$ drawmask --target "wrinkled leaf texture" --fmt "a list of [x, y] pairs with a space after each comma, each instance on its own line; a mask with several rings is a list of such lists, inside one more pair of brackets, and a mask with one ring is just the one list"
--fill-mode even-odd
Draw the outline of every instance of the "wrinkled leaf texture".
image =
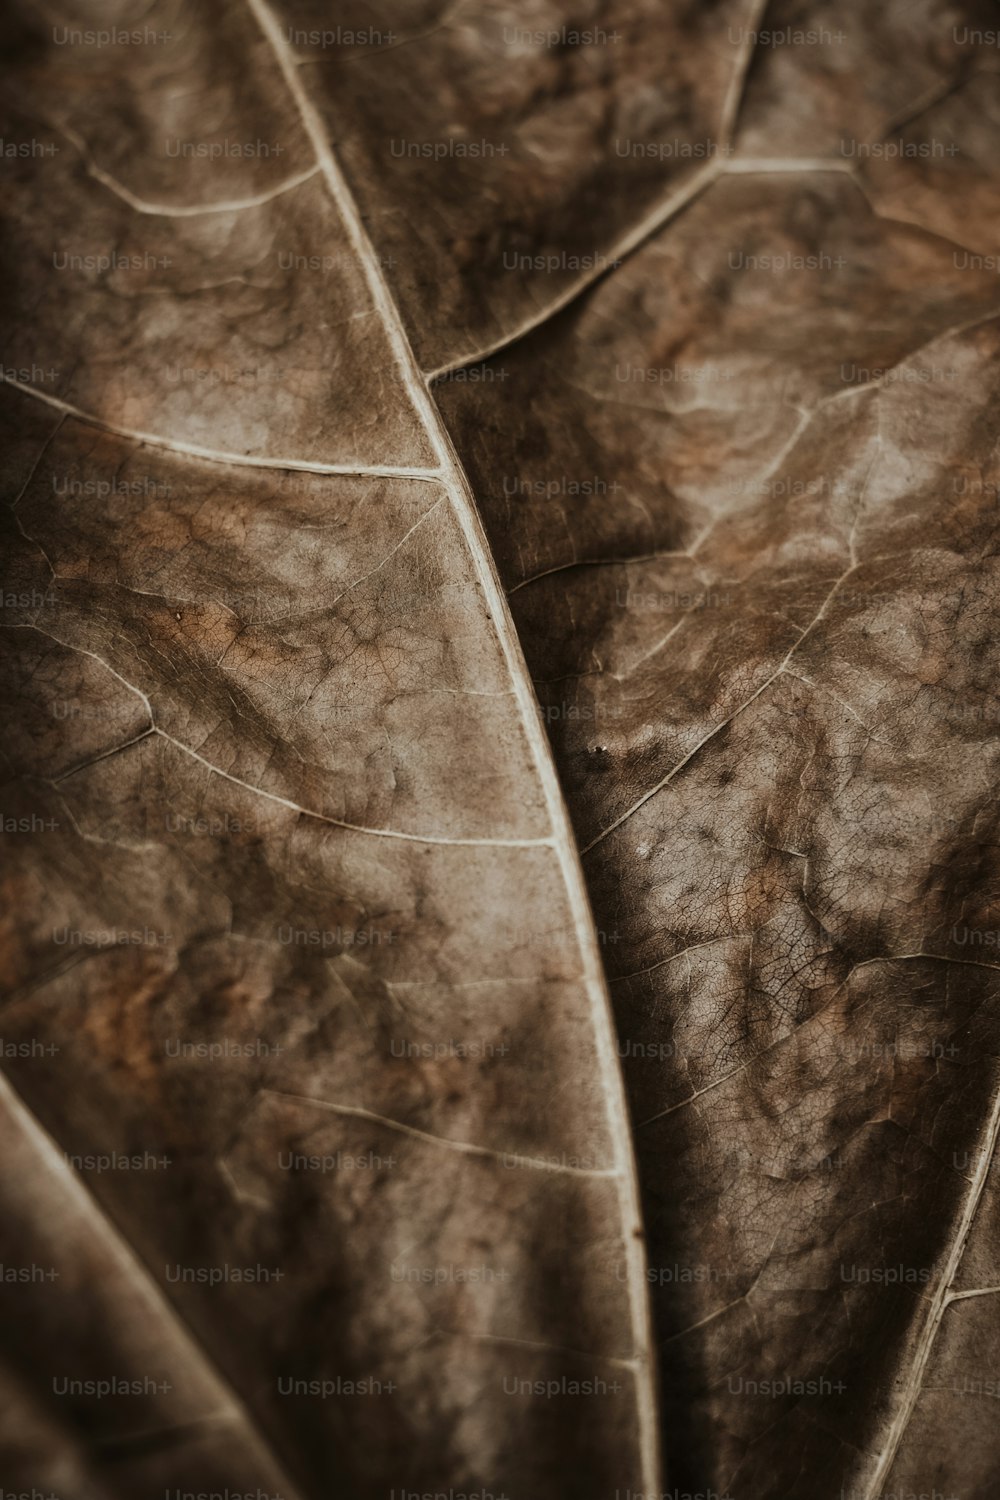
[[[568, 14], [553, 4], [173, 0], [173, 4], [7, 8], [4, 142], [36, 144], [5, 158], [4, 462], [8, 497], [5, 633], [4, 1266], [45, 1268], [39, 1280], [6, 1279], [5, 1478], [84, 1500], [226, 1486], [297, 1497], [465, 1489], [522, 1497], [724, 1493], [736, 1500], [996, 1495], [997, 1205], [996, 568], [1000, 66], [992, 5], [621, 0]], [[56, 41], [61, 25], [150, 27], [158, 38], [130, 47]], [[258, 1283], [177, 1280], [178, 1266], [280, 1269]], [[140, 1396], [60, 1395], [66, 1379], [137, 1378]]]

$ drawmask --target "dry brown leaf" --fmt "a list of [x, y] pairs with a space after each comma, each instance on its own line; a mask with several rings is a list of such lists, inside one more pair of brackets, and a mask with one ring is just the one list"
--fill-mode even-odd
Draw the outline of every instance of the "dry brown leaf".
[[[67, 19], [26, 3], [10, 6], [4, 350], [8, 534], [5, 1113], [12, 1163], [3, 1264], [43, 1268], [30, 1284], [8, 1277], [11, 1481], [87, 1500], [185, 1488], [306, 1496], [420, 1493], [684, 1500], [993, 1500], [1000, 1468], [990, 1417], [997, 1384], [996, 1032], [997, 392], [998, 26], [986, 3], [798, 3], [418, 4], [176, 0]], [[170, 1387], [138, 1397], [62, 1399], [53, 1380], [120, 1375]], [[139, 42], [58, 39], [63, 25], [151, 27]], [[212, 1280], [221, 1267], [263, 1267], [259, 1281]], [[288, 1379], [319, 1381], [320, 1396], [285, 1394]]]

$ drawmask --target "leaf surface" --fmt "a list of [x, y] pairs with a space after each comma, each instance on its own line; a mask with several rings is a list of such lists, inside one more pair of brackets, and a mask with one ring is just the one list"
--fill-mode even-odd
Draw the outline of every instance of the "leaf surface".
[[4, 138], [29, 147], [11, 161], [7, 265], [14, 291], [4, 318], [5, 624], [5, 1124], [16, 1169], [3, 1262], [53, 1279], [3, 1282], [13, 1326], [8, 1478], [98, 1500], [173, 1487], [300, 1497], [432, 1490], [557, 1493], [569, 1449], [580, 1455], [575, 1494], [657, 1484], [645, 1284], [634, 1169], [603, 976], [575, 849], [527, 675], [470, 497], [408, 345], [354, 203], [304, 94], [277, 21], [264, 6], [173, 4], [90, 15], [80, 26], [155, 27], [122, 64], [121, 42], [61, 41], [47, 11], [14, 7], [6, 21], [15, 71]]
[[[1000, 1464], [990, 1422], [997, 1331], [996, 678], [998, 74], [993, 6], [778, 1], [506, 5], [242, 0], [205, 9], [176, 0], [121, 19], [162, 33], [133, 51], [59, 40], [47, 12], [12, 6], [8, 140], [39, 145], [4, 162], [13, 208], [6, 244], [4, 460], [11, 499], [6, 818], [15, 919], [7, 947], [5, 1126], [20, 1170], [7, 1213], [23, 1260], [60, 1270], [55, 1283], [4, 1287], [19, 1331], [8, 1373], [17, 1479], [104, 1499], [148, 1482], [260, 1488], [290, 1496], [477, 1490], [518, 1497], [725, 1496], [730, 1500], [993, 1500]], [[138, 1404], [53, 1401], [47, 1356], [20, 1352], [59, 1317], [71, 1368], [155, 1372], [166, 1389]], [[194, 1265], [280, 1269], [256, 1284], [178, 1279]], [[72, 1264], [93, 1268], [101, 1296], [65, 1312]], [[645, 1260], [620, 1068], [624, 1070], [650, 1254]], [[646, 1289], [653, 1289], [659, 1410], [648, 1355]], [[142, 1158], [145, 1170], [88, 1166], [117, 1152]]]
[[996, 204], [996, 77], [991, 53], [955, 39], [984, 24], [983, 13], [856, 6], [832, 20], [826, 8], [768, 7], [766, 26], [843, 26], [840, 47], [758, 46], [747, 76], [733, 156], [713, 183], [599, 284], [537, 331], [497, 353], [478, 382], [441, 381], [435, 390], [483, 507], [574, 815], [599, 928], [617, 937], [605, 950], [634, 1120], [649, 1233], [670, 1482], [682, 1490], [752, 1498], [950, 1494], [973, 1500], [995, 1493], [999, 1458], [985, 1415], [996, 1339], [996, 919], [996, 380], [1000, 299], [986, 248]]

